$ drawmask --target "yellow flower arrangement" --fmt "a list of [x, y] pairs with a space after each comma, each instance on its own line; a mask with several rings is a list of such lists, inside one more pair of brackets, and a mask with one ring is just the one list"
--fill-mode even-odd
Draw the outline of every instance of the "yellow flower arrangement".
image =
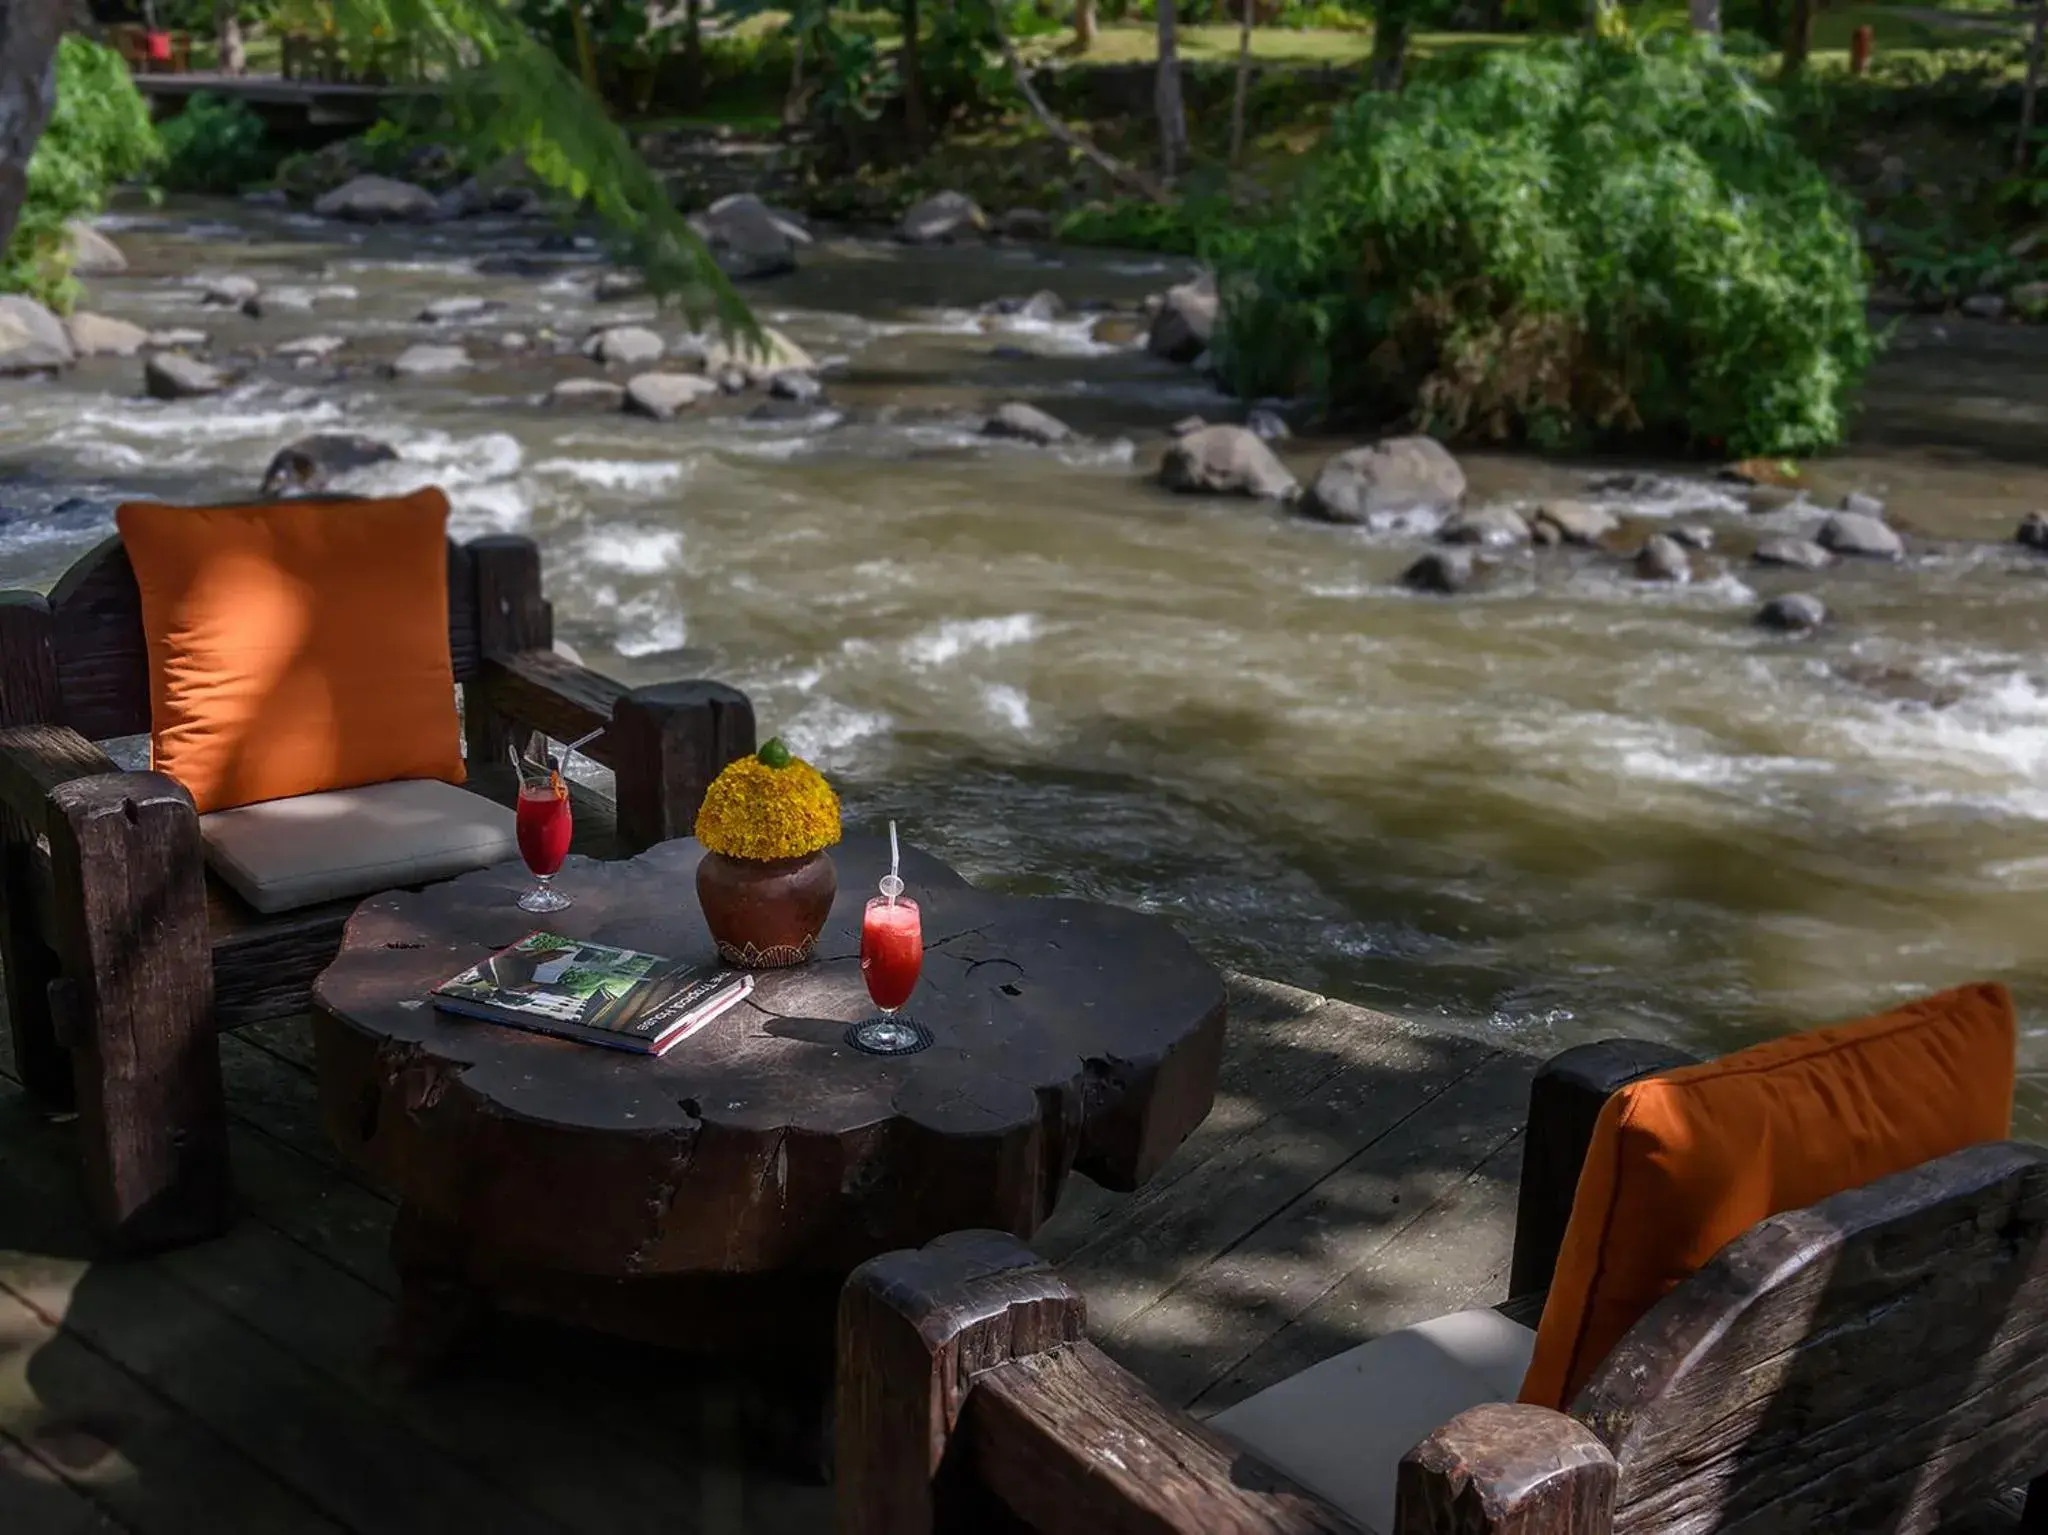
[[756, 754], [730, 762], [709, 786], [695, 822], [695, 835], [707, 849], [734, 858], [767, 861], [801, 857], [838, 843], [842, 834], [840, 804], [835, 792], [815, 767], [794, 757], [778, 738], [769, 740]]

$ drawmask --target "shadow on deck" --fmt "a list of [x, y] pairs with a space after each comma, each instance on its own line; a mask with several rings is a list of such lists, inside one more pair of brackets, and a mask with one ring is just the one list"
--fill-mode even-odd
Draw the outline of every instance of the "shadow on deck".
[[[43, 1122], [22, 1096], [0, 1029], [0, 1529], [58, 1535], [84, 1531], [431, 1534], [450, 1528], [619, 1535], [826, 1532], [831, 1495], [750, 1466], [746, 1373], [534, 1325], [506, 1326], [466, 1376], [408, 1389], [379, 1376], [374, 1350], [395, 1284], [385, 1253], [393, 1206], [343, 1167], [319, 1128], [308, 1026], [299, 1019], [242, 1029], [221, 1041], [244, 1218], [221, 1240], [146, 1261], [94, 1262], [68, 1126]], [[1344, 1347], [1422, 1317], [1503, 1297], [1531, 1057], [1266, 982], [1234, 978], [1230, 1036], [1216, 1109], [1157, 1179], [1134, 1195], [1114, 1196], [1077, 1181], [1035, 1244], [1087, 1295], [1094, 1337], [1168, 1398], [1203, 1414]]]

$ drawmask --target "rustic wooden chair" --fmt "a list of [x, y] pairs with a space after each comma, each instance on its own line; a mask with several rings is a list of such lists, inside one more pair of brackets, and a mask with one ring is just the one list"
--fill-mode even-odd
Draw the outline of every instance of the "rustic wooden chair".
[[[357, 894], [266, 914], [211, 871], [199, 817], [186, 790], [160, 773], [121, 771], [97, 742], [147, 733], [151, 720], [139, 588], [118, 535], [86, 554], [48, 594], [0, 592], [0, 955], [17, 1072], [37, 1101], [79, 1116], [88, 1188], [102, 1223], [118, 1242], [134, 1247], [174, 1245], [219, 1233], [232, 1217], [218, 1031], [306, 1011], [313, 981], [335, 954]], [[556, 653], [537, 546], [524, 537], [484, 537], [447, 550], [452, 671], [462, 689], [470, 787], [508, 805], [517, 798], [506, 747], [532, 729], [564, 742], [607, 725], [588, 753], [616, 773], [615, 845], [581, 850], [629, 854], [690, 831], [705, 788], [724, 763], [755, 748], [753, 714], [745, 695], [714, 682], [684, 682], [629, 689]]]
[[[1398, 1457], [1392, 1535], [1649, 1535], [1653, 1532], [1927, 1531], [1976, 1516], [1982, 1504], [2048, 1470], [2048, 1152], [2011, 1141], [1983, 1143], [1752, 1227], [1641, 1318], [1565, 1413], [1512, 1403], [1515, 1373], [1507, 1374], [1503, 1402], [1461, 1411]], [[874, 1260], [853, 1275], [841, 1299], [838, 1428], [838, 1535], [927, 1535], [955, 1531], [1122, 1531], [1296, 1535], [1368, 1528], [1266, 1463], [1241, 1440], [1169, 1407], [1084, 1338], [1084, 1301], [1013, 1238], [970, 1231]], [[1687, 1060], [1659, 1046], [1612, 1042], [1571, 1049], [1540, 1069], [1532, 1088], [1509, 1297], [1500, 1309], [1533, 1327], [1556, 1260], [1600, 1104], [1624, 1083]], [[2034, 1483], [2019, 1528], [2048, 1530], [2048, 1493]], [[1359, 1418], [1398, 1407], [1387, 1390]]]

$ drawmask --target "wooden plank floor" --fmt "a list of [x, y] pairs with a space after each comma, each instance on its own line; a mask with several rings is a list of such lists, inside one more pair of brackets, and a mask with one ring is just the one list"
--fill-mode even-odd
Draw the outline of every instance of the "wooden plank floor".
[[[394, 1284], [385, 1253], [392, 1206], [338, 1162], [318, 1127], [307, 1025], [296, 1019], [227, 1035], [222, 1044], [244, 1218], [224, 1239], [146, 1261], [95, 1262], [69, 1128], [40, 1119], [21, 1094], [0, 1028], [0, 1531], [409, 1535], [468, 1525], [505, 1533], [826, 1532], [831, 1496], [749, 1465], [745, 1375], [543, 1328], [516, 1329], [467, 1376], [407, 1390], [379, 1375], [373, 1352]], [[1523, 1106], [1534, 1060], [1477, 1039], [1437, 1032], [1272, 983], [1237, 977], [1222, 1088], [1212, 1115], [1147, 1189], [1116, 1197], [1078, 1181], [1037, 1243], [1088, 1296], [1097, 1339], [1171, 1399], [1203, 1415], [1340, 1348], [1427, 1315], [1502, 1297]]]

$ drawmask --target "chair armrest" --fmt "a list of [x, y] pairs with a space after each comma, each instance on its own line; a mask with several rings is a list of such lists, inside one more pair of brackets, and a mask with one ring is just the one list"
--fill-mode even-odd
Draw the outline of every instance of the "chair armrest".
[[630, 688], [550, 651], [529, 650], [484, 658], [479, 679], [486, 704], [497, 716], [567, 743], [603, 726], [606, 731], [584, 749], [591, 759], [614, 771], [619, 843], [628, 854], [691, 832], [706, 788], [729, 762], [756, 750], [752, 704], [742, 692], [712, 681], [684, 681]]
[[1573, 1047], [1548, 1060], [1537, 1072], [1531, 1086], [1509, 1287], [1510, 1298], [1548, 1289], [1567, 1227], [1578, 1181], [1601, 1109], [1614, 1091], [1640, 1078], [1698, 1062], [1699, 1058], [1676, 1047], [1650, 1041], [1615, 1039]]
[[81, 778], [123, 771], [97, 746], [69, 727], [49, 725], [22, 725], [0, 729], [0, 808], [36, 836], [48, 835], [49, 794], [60, 785]]
[[1395, 1535], [1611, 1535], [1619, 1466], [1606, 1445], [1577, 1419], [1541, 1407], [1495, 1403], [1468, 1409], [1435, 1431], [1402, 1458], [1397, 1476]]

